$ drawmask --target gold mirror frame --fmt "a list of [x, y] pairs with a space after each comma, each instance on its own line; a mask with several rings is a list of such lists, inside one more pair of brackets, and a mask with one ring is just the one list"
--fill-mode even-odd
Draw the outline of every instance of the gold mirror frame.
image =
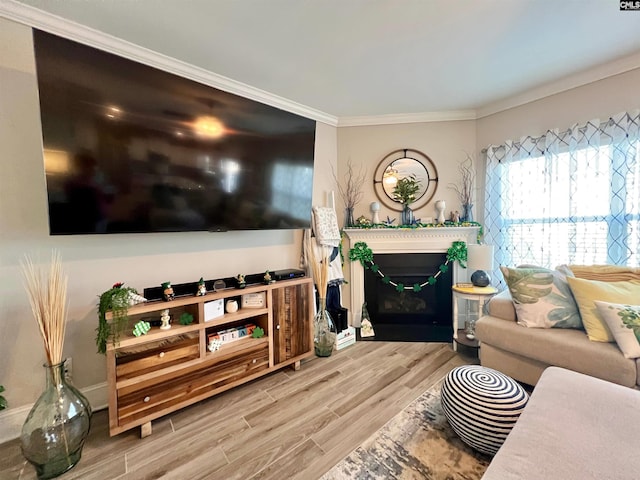
[[426, 154], [414, 149], [398, 149], [386, 155], [379, 163], [374, 173], [374, 190], [379, 200], [390, 209], [397, 211], [402, 211], [402, 204], [394, 199], [392, 193], [397, 180], [413, 175], [420, 181], [421, 188], [417, 194], [416, 199], [410, 206], [412, 210], [418, 209], [429, 203], [436, 193], [438, 181], [438, 174], [436, 166]]

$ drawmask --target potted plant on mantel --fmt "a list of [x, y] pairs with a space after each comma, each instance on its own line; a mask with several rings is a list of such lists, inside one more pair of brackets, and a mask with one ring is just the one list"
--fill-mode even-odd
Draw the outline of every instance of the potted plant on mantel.
[[416, 200], [416, 195], [420, 189], [421, 181], [417, 180], [414, 174], [398, 179], [398, 180], [392, 193], [393, 199], [403, 205], [401, 216], [401, 223], [404, 225], [411, 225], [414, 221], [414, 216], [412, 211], [409, 206], [412, 203]]

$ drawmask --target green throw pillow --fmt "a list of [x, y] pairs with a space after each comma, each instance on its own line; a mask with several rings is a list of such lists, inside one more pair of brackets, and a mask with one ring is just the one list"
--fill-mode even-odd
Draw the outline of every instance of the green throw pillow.
[[640, 357], [640, 306], [634, 305], [618, 304], [599, 301], [595, 301], [596, 308], [611, 332], [618, 346], [626, 358], [636, 358]]
[[540, 267], [524, 268], [511, 268], [500, 267], [512, 297], [517, 317], [517, 322], [521, 325], [532, 328], [583, 328], [579, 310], [566, 280], [566, 275], [559, 271]]

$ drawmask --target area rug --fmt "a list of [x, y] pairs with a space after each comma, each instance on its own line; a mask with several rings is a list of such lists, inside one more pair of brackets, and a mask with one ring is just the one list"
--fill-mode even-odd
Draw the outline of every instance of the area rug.
[[418, 479], [441, 480], [466, 480], [481, 479], [492, 457], [474, 451], [460, 440], [448, 424], [440, 403], [440, 391], [442, 382], [438, 382], [408, 406], [322, 477], [322, 480], [385, 480], [389, 479], [410, 480]]

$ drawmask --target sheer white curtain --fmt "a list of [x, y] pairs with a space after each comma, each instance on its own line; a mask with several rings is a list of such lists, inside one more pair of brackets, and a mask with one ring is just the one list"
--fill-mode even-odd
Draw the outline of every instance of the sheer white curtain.
[[535, 264], [552, 268], [560, 264], [612, 264], [640, 266], [640, 111], [618, 114], [605, 122], [593, 120], [584, 125], [575, 125], [566, 131], [550, 130], [540, 137], [524, 137], [519, 142], [507, 141], [504, 145], [487, 147], [486, 159], [485, 242], [495, 244], [496, 264], [501, 265]]

